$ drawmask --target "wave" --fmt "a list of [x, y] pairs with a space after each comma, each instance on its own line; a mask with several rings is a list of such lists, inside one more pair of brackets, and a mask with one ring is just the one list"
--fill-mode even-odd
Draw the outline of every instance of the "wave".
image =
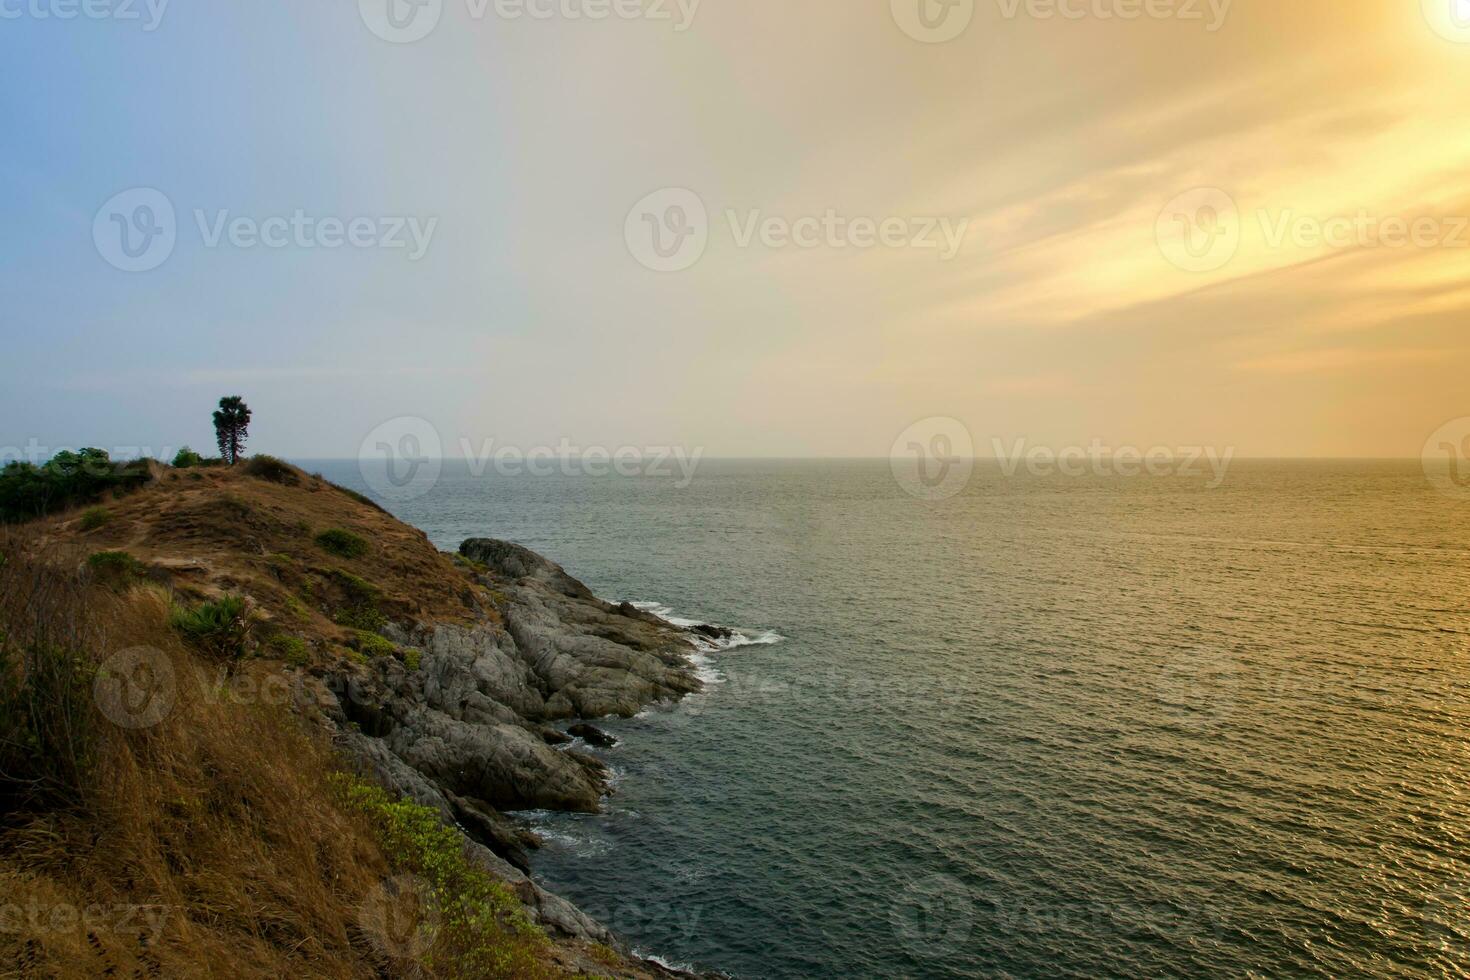
[[[749, 646], [775, 645], [786, 639], [783, 635], [773, 630], [758, 631], [732, 627], [718, 627], [731, 630], [730, 637], [709, 637], [696, 633], [691, 637], [697, 646], [714, 653]], [[679, 616], [667, 605], [657, 601], [633, 601], [629, 604], [642, 611], [651, 613], [684, 630], [693, 630], [698, 627], [710, 625], [707, 621]]]

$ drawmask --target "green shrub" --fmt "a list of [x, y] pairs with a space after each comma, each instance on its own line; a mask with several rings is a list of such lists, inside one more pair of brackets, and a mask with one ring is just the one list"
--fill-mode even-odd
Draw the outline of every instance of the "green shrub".
[[521, 903], [509, 886], [477, 867], [466, 857], [463, 838], [457, 830], [445, 824], [436, 810], [405, 800], [395, 800], [379, 787], [345, 775], [334, 777], [334, 786], [347, 809], [366, 816], [395, 872], [421, 877], [432, 892], [422, 898], [434, 911], [429, 923], [433, 929], [424, 965], [438, 977], [530, 980], [553, 975], [544, 964], [549, 944], [545, 934], [530, 921]]
[[387, 620], [379, 608], [380, 592], [375, 586], [360, 577], [341, 569], [333, 569], [330, 574], [343, 593], [345, 600], [333, 608], [333, 620], [339, 624], [357, 630], [376, 632], [386, 624]]
[[111, 518], [110, 512], [101, 507], [93, 507], [83, 512], [80, 521], [80, 529], [84, 532], [90, 532], [99, 529], [107, 524]]
[[180, 448], [172, 461], [172, 465], [177, 468], [186, 469], [200, 466], [203, 462], [202, 456], [186, 445]]
[[144, 566], [128, 553], [123, 551], [103, 551], [91, 555], [87, 560], [88, 568], [102, 581], [116, 587], [125, 585], [141, 577], [144, 572]]
[[279, 656], [289, 666], [298, 667], [305, 666], [309, 661], [309, 652], [305, 641], [299, 637], [282, 633], [271, 638], [270, 645], [271, 650]]
[[354, 644], [356, 649], [371, 658], [392, 657], [398, 653], [398, 647], [377, 633], [357, 629]]
[[249, 476], [284, 485], [296, 486], [300, 484], [300, 475], [296, 469], [278, 458], [267, 455], [258, 455], [253, 457], [245, 464], [244, 473]]
[[322, 531], [315, 539], [317, 545], [326, 551], [341, 558], [356, 559], [366, 554], [368, 550], [368, 541], [357, 534], [338, 528]]
[[298, 598], [294, 596], [288, 595], [285, 599], [285, 607], [290, 614], [297, 619], [304, 622], [309, 622], [312, 617], [311, 612], [307, 605]]
[[0, 522], [9, 523], [31, 520], [78, 505], [94, 501], [110, 491], [126, 492], [152, 479], [147, 461], [115, 464], [104, 450], [84, 449], [78, 452], [61, 452], [41, 466], [15, 460], [0, 469]]
[[242, 597], [226, 596], [218, 600], [203, 603], [193, 609], [175, 608], [170, 617], [170, 625], [197, 647], [220, 660], [233, 661], [243, 657], [250, 638], [251, 626], [246, 602]]
[[406, 650], [401, 651], [403, 661], [410, 671], [418, 671], [421, 667], [422, 651], [411, 648]]

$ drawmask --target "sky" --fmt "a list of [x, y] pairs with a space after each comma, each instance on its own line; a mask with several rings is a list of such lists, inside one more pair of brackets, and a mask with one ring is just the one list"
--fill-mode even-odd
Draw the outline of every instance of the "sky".
[[8, 447], [210, 447], [210, 413], [220, 395], [242, 394], [254, 409], [251, 449], [294, 458], [352, 457], [377, 428], [404, 418], [427, 420], [451, 457], [472, 446], [689, 447], [709, 456], [887, 456], [901, 432], [923, 418], [958, 419], [982, 456], [998, 440], [1051, 446], [1228, 446], [1239, 456], [1417, 456], [1435, 429], [1470, 414], [1470, 109], [1470, 2], [1454, 0], [502, 0], [261, 0], [239, 5], [130, 0], [0, 0], [0, 339], [0, 454]]

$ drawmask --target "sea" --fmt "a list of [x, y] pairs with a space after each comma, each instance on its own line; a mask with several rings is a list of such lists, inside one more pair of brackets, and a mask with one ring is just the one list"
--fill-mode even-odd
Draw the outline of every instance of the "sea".
[[[599, 722], [620, 744], [597, 752], [615, 772], [614, 790], [599, 815], [521, 814], [546, 840], [533, 859], [536, 876], [661, 962], [743, 978], [1467, 977], [1470, 962], [1470, 502], [1433, 487], [1418, 462], [1233, 461], [1226, 476], [1032, 472], [983, 461], [940, 494], [908, 484], [887, 461], [702, 460], [692, 477], [508, 473], [451, 461], [411, 498], [381, 501], [447, 551], [472, 536], [509, 539], [548, 555], [606, 599], [635, 601], [679, 621], [730, 626], [737, 636], [697, 655], [705, 692], [629, 719]], [[353, 461], [304, 464], [370, 495], [382, 483]]]

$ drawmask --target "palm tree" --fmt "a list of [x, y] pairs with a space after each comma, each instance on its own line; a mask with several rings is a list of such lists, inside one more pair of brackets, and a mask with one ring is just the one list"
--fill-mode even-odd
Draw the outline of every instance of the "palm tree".
[[240, 396], [230, 396], [220, 399], [219, 410], [215, 411], [213, 417], [220, 454], [227, 464], [234, 465], [238, 460], [244, 449], [251, 417], [251, 411]]

